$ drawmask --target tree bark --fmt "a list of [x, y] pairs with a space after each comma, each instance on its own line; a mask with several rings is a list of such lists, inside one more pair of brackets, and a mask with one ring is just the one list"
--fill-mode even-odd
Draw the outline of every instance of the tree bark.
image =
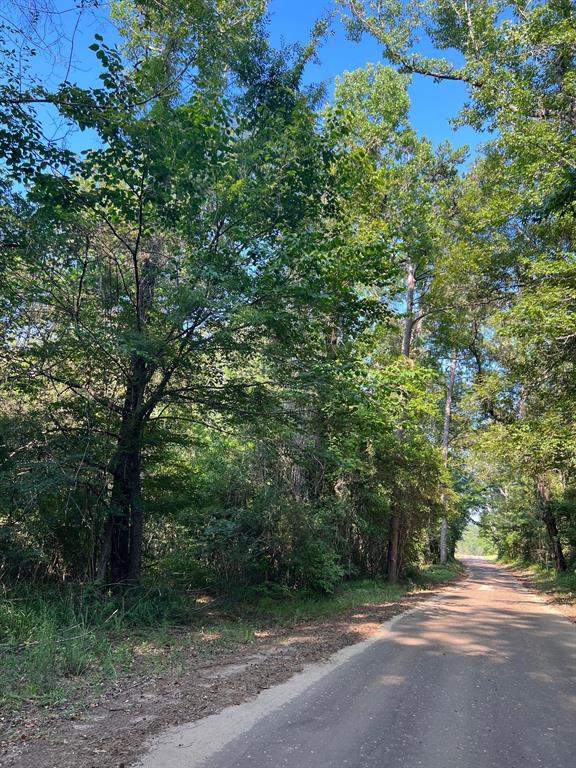
[[[138, 539], [141, 534], [141, 516], [138, 496], [140, 484], [139, 469], [139, 455], [140, 447], [136, 440], [131, 440], [130, 444], [119, 447], [118, 460], [113, 473], [113, 485], [110, 508], [112, 527], [110, 558], [111, 582], [116, 585], [124, 585], [137, 582], [139, 577], [139, 551], [140, 547]], [[134, 513], [136, 509], [139, 520], [135, 519]], [[135, 521], [138, 529], [134, 530]]]
[[[444, 421], [442, 443], [442, 449], [445, 467], [448, 465], [448, 459], [449, 441], [452, 412], [452, 402], [457, 366], [457, 358], [456, 351], [452, 350], [450, 369], [447, 386], [447, 391], [444, 412]], [[440, 542], [440, 560], [441, 564], [446, 564], [448, 559], [448, 522], [445, 514], [441, 521]], [[446, 502], [446, 495], [443, 491], [441, 501], [444, 506]]]
[[543, 521], [545, 525], [557, 572], [563, 572], [567, 570], [567, 567], [559, 535], [555, 516], [552, 509], [550, 498], [550, 487], [545, 477], [541, 475], [536, 478], [536, 491], [541, 511]]
[[[109, 567], [111, 582], [119, 588], [138, 583], [140, 576], [143, 527], [143, 515], [141, 485], [141, 462], [142, 442], [146, 422], [153, 408], [155, 400], [153, 395], [146, 400], [146, 390], [152, 369], [143, 356], [133, 351], [127, 377], [116, 450], [110, 465], [112, 485], [107, 533], [109, 544], [106, 538], [103, 547], [103, 555], [109, 554]], [[155, 277], [157, 265], [157, 254], [151, 252], [138, 262], [138, 252], [134, 252], [134, 270], [137, 289], [136, 314], [136, 326], [139, 334], [145, 335], [149, 312], [154, 296]], [[101, 556], [101, 573], [106, 569], [105, 562]]]
[[393, 509], [392, 512], [389, 525], [389, 534], [387, 560], [387, 578], [389, 582], [393, 584], [397, 582], [399, 575], [399, 554], [400, 532], [400, 516], [397, 510]]
[[415, 296], [416, 274], [415, 265], [410, 261], [407, 266], [406, 285], [406, 315], [402, 345], [402, 355], [406, 357], [410, 356], [412, 337], [414, 322], [414, 308]]
[[[401, 562], [401, 511], [397, 503], [393, 503], [390, 516], [388, 536], [387, 578], [390, 583], [397, 583], [400, 574]], [[402, 354], [405, 358], [410, 356], [414, 323], [415, 288], [416, 282], [416, 269], [414, 263], [409, 261], [407, 265], [406, 282], [406, 311], [402, 342]], [[397, 438], [402, 438], [402, 428], [396, 431]]]
[[138, 582], [140, 574], [141, 543], [142, 529], [141, 482], [141, 446], [144, 427], [144, 413], [142, 408], [146, 383], [146, 362], [138, 355], [133, 355], [132, 362], [128, 379], [116, 452], [111, 463], [111, 472], [113, 480], [110, 504], [110, 516], [112, 528], [110, 558], [110, 570], [112, 583], [119, 585]]

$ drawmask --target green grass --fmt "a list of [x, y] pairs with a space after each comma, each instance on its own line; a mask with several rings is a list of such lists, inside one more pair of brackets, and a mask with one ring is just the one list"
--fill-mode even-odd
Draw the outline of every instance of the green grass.
[[104, 596], [93, 590], [20, 588], [7, 591], [0, 601], [0, 708], [15, 709], [28, 700], [42, 705], [66, 702], [85, 682], [99, 688], [129, 671], [136, 655], [151, 656], [158, 655], [155, 650], [167, 642], [169, 628], [193, 623], [201, 615], [193, 600], [185, 594], [158, 590], [136, 590], [121, 597]]
[[291, 626], [301, 622], [328, 618], [361, 606], [395, 602], [407, 593], [449, 580], [464, 570], [456, 563], [446, 567], [432, 566], [413, 574], [405, 584], [392, 586], [381, 580], [360, 580], [342, 584], [334, 594], [326, 596], [294, 592], [255, 591], [215, 598], [172, 590], [138, 588], [121, 597], [103, 595], [92, 589], [14, 589], [6, 592], [0, 602], [0, 709], [14, 712], [30, 703], [42, 706], [65, 705], [96, 694], [110, 686], [114, 680], [134, 672], [142, 674], [182, 663], [185, 650], [193, 646], [197, 655], [209, 657], [254, 640], [257, 632], [274, 625]]
[[546, 568], [541, 566], [519, 562], [512, 562], [507, 564], [530, 571], [532, 584], [538, 589], [554, 594], [562, 595], [569, 599], [576, 600], [576, 572], [573, 568], [563, 573], [558, 572], [552, 568]]

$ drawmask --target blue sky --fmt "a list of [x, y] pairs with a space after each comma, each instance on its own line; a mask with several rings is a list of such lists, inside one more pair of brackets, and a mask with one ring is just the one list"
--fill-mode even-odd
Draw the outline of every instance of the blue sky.
[[[70, 79], [86, 86], [95, 84], [97, 74], [94, 55], [87, 47], [93, 42], [96, 31], [102, 33], [107, 43], [112, 43], [116, 37], [114, 28], [106, 18], [105, 11], [84, 13], [77, 24], [78, 15], [71, 0], [54, 0], [59, 28], [39, 30], [40, 36], [50, 54], [45, 58], [41, 50], [36, 63], [43, 79], [54, 84], [60, 81], [70, 66]], [[457, 115], [466, 98], [466, 89], [461, 83], [451, 82], [434, 83], [431, 79], [416, 75], [410, 87], [412, 124], [419, 133], [430, 138], [434, 145], [447, 140], [457, 147], [468, 145], [472, 151], [470, 156], [483, 137], [468, 127], [453, 129], [449, 121]], [[308, 82], [325, 82], [330, 95], [336, 77], [346, 70], [351, 70], [371, 62], [382, 61], [381, 48], [375, 40], [366, 35], [359, 44], [346, 39], [343, 25], [335, 19], [332, 31], [319, 52], [320, 61], [309, 65], [305, 75]], [[311, 30], [316, 20], [335, 9], [329, 0], [270, 0], [270, 34], [272, 42], [276, 45], [307, 41]]]
[[[473, 150], [483, 140], [482, 136], [469, 127], [463, 127], [455, 131], [449, 123], [450, 118], [455, 118], [466, 99], [466, 88], [462, 83], [446, 81], [438, 84], [423, 76], [415, 76], [410, 88], [412, 124], [419, 133], [430, 138], [435, 145], [447, 140], [457, 147], [467, 145]], [[382, 61], [381, 47], [373, 38], [366, 36], [358, 43], [347, 40], [343, 26], [336, 20], [331, 36], [320, 50], [320, 65], [310, 65], [306, 74], [310, 82], [326, 81], [330, 90], [336, 77], [344, 71], [364, 66], [368, 62]], [[270, 0], [271, 38], [276, 43], [305, 42], [316, 20], [333, 10], [334, 6], [326, 0]]]

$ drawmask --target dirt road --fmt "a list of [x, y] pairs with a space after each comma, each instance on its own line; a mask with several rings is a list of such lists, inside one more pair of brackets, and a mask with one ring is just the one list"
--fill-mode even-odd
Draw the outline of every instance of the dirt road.
[[338, 652], [329, 662], [310, 667], [290, 680], [261, 693], [254, 701], [236, 706], [192, 724], [170, 729], [155, 740], [139, 765], [144, 768], [376, 768], [571, 768], [576, 765], [576, 628], [499, 566], [480, 559], [469, 559], [470, 578], [444, 591], [440, 596], [389, 622], [376, 637]]

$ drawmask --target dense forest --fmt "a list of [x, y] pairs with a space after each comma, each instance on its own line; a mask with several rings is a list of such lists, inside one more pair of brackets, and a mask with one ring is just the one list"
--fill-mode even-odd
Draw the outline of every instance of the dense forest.
[[[74, 67], [54, 88], [38, 76], [36, 32], [51, 16], [42, 6], [10, 5], [0, 26], [2, 69], [0, 81], [0, 575], [7, 591], [20, 585], [81, 584], [112, 593], [146, 582], [177, 588], [333, 591], [343, 580], [382, 576], [394, 583], [424, 564], [449, 560], [471, 514], [498, 556], [569, 568], [576, 555], [575, 397], [576, 323], [576, 23], [571, 0], [340, 1], [312, 31], [308, 44], [275, 48], [270, 41], [265, 0], [123, 0], [110, 6], [118, 41], [98, 34], [82, 57], [96, 73], [93, 86], [76, 82]], [[436, 147], [410, 125], [408, 89], [412, 77], [459, 81], [467, 87], [468, 103], [455, 120], [483, 132], [484, 143], [473, 159], [446, 143]], [[368, 35], [379, 40], [384, 61], [341, 74], [332, 92], [303, 78], [334, 23], [344, 23], [352, 40]]]

